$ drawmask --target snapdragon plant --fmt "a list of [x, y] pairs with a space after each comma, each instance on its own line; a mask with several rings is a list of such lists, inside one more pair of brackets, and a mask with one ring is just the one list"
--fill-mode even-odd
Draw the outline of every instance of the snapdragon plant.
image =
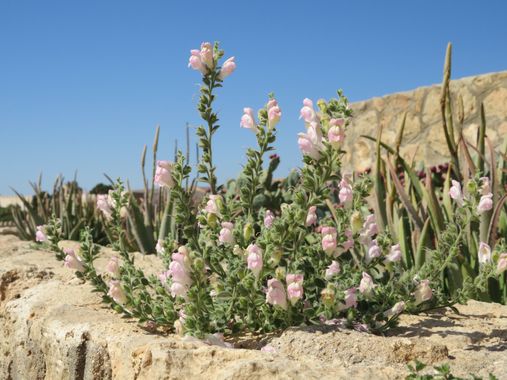
[[[293, 326], [324, 323], [350, 327], [363, 331], [382, 332], [396, 324], [402, 312], [419, 312], [464, 301], [484, 286], [486, 280], [503, 272], [507, 266], [507, 254], [500, 253], [501, 243], [494, 250], [484, 246], [478, 258], [480, 275], [450, 297], [441, 278], [459, 256], [468, 226], [478, 220], [482, 199], [478, 188], [470, 188], [465, 195], [454, 190], [455, 216], [439, 232], [439, 244], [426, 255], [426, 260], [418, 267], [405, 265], [402, 248], [389, 224], [380, 224], [368, 200], [374, 188], [370, 176], [342, 172], [343, 144], [352, 115], [346, 97], [339, 90], [336, 99], [318, 101], [316, 109], [311, 99], [305, 99], [300, 112], [305, 128], [298, 136], [298, 144], [303, 156], [303, 164], [290, 190], [292, 195], [277, 208], [258, 207], [254, 200], [263, 192], [263, 179], [272, 174], [272, 167], [264, 168], [264, 155], [274, 149], [277, 128], [282, 115], [281, 108], [272, 94], [255, 118], [254, 110], [246, 107], [240, 125], [256, 135], [258, 147], [247, 151], [247, 161], [241, 176], [243, 185], [236, 196], [222, 192], [217, 184], [212, 157], [212, 136], [218, 129], [218, 118], [212, 107], [215, 96], [213, 92], [235, 68], [234, 57], [219, 65], [223, 53], [216, 44], [203, 43], [200, 50], [192, 50], [189, 66], [203, 73], [203, 84], [198, 109], [208, 126], [197, 129], [203, 153], [196, 173], [211, 187], [198, 209], [193, 208], [191, 193], [185, 184], [193, 171], [183, 153], [178, 151], [175, 163], [165, 162], [158, 166], [154, 182], [170, 190], [175, 209], [176, 235], [165, 239], [159, 250], [169, 269], [158, 276], [146, 276], [135, 264], [132, 256], [125, 248], [120, 212], [126, 203], [122, 183], [118, 182], [112, 195], [110, 216], [115, 238], [113, 248], [120, 254], [106, 271], [112, 276], [105, 300], [118, 310], [144, 321], [174, 328], [177, 332], [202, 337], [212, 333], [266, 332]], [[95, 255], [84, 255], [76, 261], [85, 261], [89, 279], [98, 278], [92, 262]], [[104, 283], [96, 280], [95, 287], [104, 293]]]

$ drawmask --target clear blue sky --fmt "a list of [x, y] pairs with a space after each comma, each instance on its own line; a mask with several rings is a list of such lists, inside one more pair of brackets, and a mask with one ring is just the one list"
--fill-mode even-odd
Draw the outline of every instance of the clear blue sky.
[[60, 172], [69, 179], [78, 169], [78, 180], [86, 189], [104, 180], [102, 173], [129, 179], [134, 186], [140, 186], [139, 159], [144, 143], [151, 145], [155, 126], [161, 124], [160, 158], [172, 158], [175, 139], [184, 142], [184, 123], [198, 124], [200, 120], [195, 110], [198, 97], [199, 74], [187, 68], [189, 50], [198, 47], [202, 41], [220, 40], [227, 56], [236, 56], [237, 69], [218, 93], [217, 105], [222, 127], [216, 136], [215, 157], [220, 179], [236, 176], [244, 160], [244, 149], [254, 144], [253, 134], [239, 127], [243, 106], [258, 108], [263, 105], [269, 92], [275, 92], [283, 113], [279, 129], [278, 153], [283, 157], [278, 176], [301, 163], [295, 135], [304, 128], [297, 115], [303, 98], [333, 97], [337, 88], [343, 88], [351, 102], [440, 82], [446, 42], [454, 43], [453, 78], [507, 69], [507, 2], [503, 1], [237, 1], [52, 1], [0, 0], [0, 194], [10, 194], [9, 185], [29, 194], [28, 180], [34, 180], [42, 171], [46, 189]]

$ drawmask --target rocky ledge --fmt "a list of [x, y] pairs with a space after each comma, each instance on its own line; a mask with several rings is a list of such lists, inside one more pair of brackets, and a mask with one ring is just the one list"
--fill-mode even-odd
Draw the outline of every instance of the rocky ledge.
[[[391, 379], [404, 378], [407, 373], [406, 364], [416, 359], [432, 365], [449, 363], [455, 375], [466, 376], [471, 373], [486, 378], [489, 372], [501, 379], [507, 379], [507, 306], [477, 302], [458, 307], [459, 315], [446, 309], [431, 315], [415, 316], [402, 316], [400, 326], [384, 337], [326, 326], [322, 328], [294, 328], [277, 335], [258, 337], [246, 336], [236, 341], [234, 349], [209, 345], [198, 340], [150, 332], [132, 320], [124, 319], [101, 304], [100, 298], [89, 285], [80, 281], [48, 252], [38, 250], [30, 243], [20, 241], [11, 235], [0, 235], [0, 379], [24, 379], [250, 379]], [[154, 258], [139, 258], [145, 267], [160, 270], [160, 263]], [[274, 352], [262, 352], [258, 348], [269, 343]], [[104, 248], [104, 263], [112, 253]]]

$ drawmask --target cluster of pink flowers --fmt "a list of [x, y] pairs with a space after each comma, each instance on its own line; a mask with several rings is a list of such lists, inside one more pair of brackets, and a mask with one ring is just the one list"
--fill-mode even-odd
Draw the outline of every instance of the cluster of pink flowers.
[[35, 238], [36, 242], [45, 242], [47, 241], [47, 237], [45, 231], [45, 226], [40, 225], [36, 227], [37, 230], [35, 234]]
[[[269, 100], [266, 106], [268, 117], [268, 129], [273, 130], [279, 122], [281, 118], [282, 114], [281, 110], [276, 99], [273, 98]], [[243, 114], [241, 118], [240, 125], [243, 128], [252, 130], [252, 131], [257, 134], [259, 130], [258, 124], [255, 119], [254, 110], [248, 106], [243, 109]]]
[[[480, 178], [481, 182], [481, 197], [477, 206], [477, 210], [478, 214], [481, 214], [492, 209], [493, 207], [493, 195], [491, 191], [489, 178], [487, 177]], [[462, 206], [467, 198], [462, 192], [461, 185], [458, 181], [452, 180], [452, 185], [449, 191], [449, 196], [456, 201], [459, 206]]]
[[172, 281], [170, 288], [171, 295], [174, 297], [181, 297], [185, 298], [192, 281], [190, 274], [189, 252], [185, 246], [180, 246], [178, 251], [172, 254], [172, 260], [169, 265], [169, 270], [159, 275], [159, 278], [163, 285], [167, 285], [167, 281], [170, 277]]
[[277, 279], [272, 279], [268, 280], [268, 288], [266, 294], [266, 302], [271, 305], [278, 306], [285, 310], [288, 308], [288, 300], [293, 305], [303, 298], [304, 292], [303, 286], [304, 276], [301, 274], [287, 274], [286, 278], [287, 292], [285, 289], [281, 281]]
[[[204, 75], [211, 73], [215, 69], [217, 62], [218, 58], [214, 52], [212, 44], [208, 42], [202, 42], [200, 50], [195, 49], [191, 50], [191, 54], [189, 58], [189, 62], [188, 66], [195, 70], [200, 71]], [[234, 56], [226, 60], [222, 66], [218, 78], [221, 80], [225, 79], [228, 76], [235, 70], [236, 66]]]
[[[312, 100], [305, 98], [303, 101], [303, 106], [300, 111], [300, 116], [304, 121], [307, 129], [306, 133], [298, 133], [298, 145], [303, 154], [317, 160], [321, 157], [321, 153], [324, 148], [325, 139], [322, 132], [321, 120], [314, 108]], [[336, 149], [340, 148], [344, 141], [345, 137], [345, 133], [344, 129], [345, 123], [345, 119], [334, 119], [334, 118], [329, 121], [329, 128], [327, 132], [327, 140], [330, 145]]]

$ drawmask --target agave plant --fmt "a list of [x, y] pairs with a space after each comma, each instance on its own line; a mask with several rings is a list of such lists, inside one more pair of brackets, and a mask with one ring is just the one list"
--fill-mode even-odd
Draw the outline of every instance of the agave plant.
[[[452, 294], [462, 287], [464, 282], [477, 276], [479, 269], [478, 253], [482, 242], [492, 249], [504, 247], [507, 234], [507, 213], [505, 185], [507, 177], [507, 137], [498, 156], [487, 136], [485, 109], [481, 103], [481, 121], [476, 140], [473, 144], [467, 140], [463, 134], [463, 101], [459, 94], [455, 95], [450, 93], [451, 61], [452, 44], [448, 44], [446, 53], [440, 103], [443, 129], [451, 161], [443, 167], [448, 169], [441, 180], [441, 176], [427, 168], [422, 172], [417, 172], [413, 164], [402, 158], [399, 153], [406, 121], [406, 114], [402, 119], [394, 147], [382, 142], [382, 126], [376, 137], [362, 136], [376, 142], [376, 161], [374, 173], [375, 193], [375, 207], [380, 226], [394, 234], [399, 241], [404, 257], [404, 263], [407, 268], [420, 268], [426, 261], [428, 252], [439, 247], [443, 229], [455, 219], [456, 208], [451, 201], [450, 191], [456, 183], [463, 184], [465, 192], [474, 192], [478, 186], [484, 186], [483, 194], [487, 197], [491, 194], [492, 206], [481, 213], [480, 222], [471, 222], [467, 229], [465, 244], [460, 245], [460, 253], [443, 275], [447, 293]], [[507, 279], [505, 274], [497, 281], [490, 278], [488, 289], [480, 295], [479, 299], [507, 303]], [[450, 96], [457, 96], [458, 109], [454, 112]]]

